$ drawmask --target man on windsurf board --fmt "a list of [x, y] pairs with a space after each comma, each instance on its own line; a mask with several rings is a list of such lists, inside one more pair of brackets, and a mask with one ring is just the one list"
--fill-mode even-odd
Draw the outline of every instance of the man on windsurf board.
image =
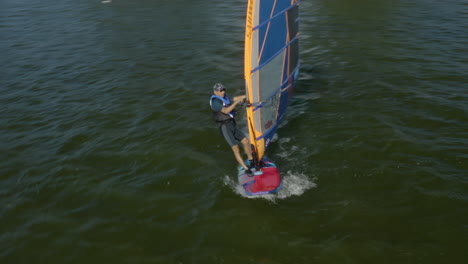
[[[245, 95], [235, 96], [232, 101], [227, 95], [225, 86], [217, 82], [213, 87], [213, 94], [210, 99], [210, 105], [214, 120], [218, 125], [220, 132], [223, 136], [228, 144], [230, 145], [236, 159], [243, 168], [248, 176], [253, 176], [253, 172], [251, 170], [255, 165], [249, 140], [242, 131], [237, 128], [235, 120], [235, 107], [244, 101], [246, 97]], [[246, 165], [241, 156], [239, 145], [242, 144], [245, 152], [249, 160], [249, 166]]]

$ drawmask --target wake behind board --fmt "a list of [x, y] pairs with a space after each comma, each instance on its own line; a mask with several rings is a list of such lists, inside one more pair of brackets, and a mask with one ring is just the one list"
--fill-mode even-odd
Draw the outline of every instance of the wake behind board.
[[258, 170], [251, 169], [255, 174], [252, 176], [248, 176], [245, 172], [244, 168], [240, 166], [239, 171], [238, 177], [239, 183], [244, 188], [245, 194], [250, 196], [257, 195], [276, 193], [281, 186], [281, 178], [278, 170], [275, 164], [265, 157], [261, 161], [262, 167]]

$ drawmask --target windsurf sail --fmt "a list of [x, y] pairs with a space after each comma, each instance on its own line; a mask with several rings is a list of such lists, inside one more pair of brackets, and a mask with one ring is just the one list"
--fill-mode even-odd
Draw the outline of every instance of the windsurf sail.
[[254, 147], [258, 162], [262, 159], [285, 113], [291, 93], [299, 71], [299, 0], [248, 0], [245, 37], [244, 72], [246, 84], [246, 93], [249, 104], [247, 108], [247, 120], [250, 139]]

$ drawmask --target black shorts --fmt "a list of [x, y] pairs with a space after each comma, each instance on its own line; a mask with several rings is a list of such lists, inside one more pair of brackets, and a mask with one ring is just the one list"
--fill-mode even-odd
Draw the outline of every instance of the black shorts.
[[224, 122], [220, 127], [220, 132], [223, 136], [228, 144], [232, 147], [239, 144], [244, 138], [246, 138], [245, 134], [239, 129], [238, 129], [234, 120], [233, 119], [226, 122]]

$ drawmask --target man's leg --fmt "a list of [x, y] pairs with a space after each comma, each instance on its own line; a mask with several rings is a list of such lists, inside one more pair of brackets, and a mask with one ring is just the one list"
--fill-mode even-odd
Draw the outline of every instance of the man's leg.
[[241, 166], [246, 170], [248, 170], [248, 167], [247, 167], [242, 159], [241, 155], [240, 154], [239, 146], [238, 145], [234, 145], [233, 147], [232, 145], [232, 149], [234, 153], [236, 159]]
[[243, 145], [244, 150], [249, 160], [253, 160], [252, 151], [249, 140], [246, 138], [244, 138], [241, 142]]

